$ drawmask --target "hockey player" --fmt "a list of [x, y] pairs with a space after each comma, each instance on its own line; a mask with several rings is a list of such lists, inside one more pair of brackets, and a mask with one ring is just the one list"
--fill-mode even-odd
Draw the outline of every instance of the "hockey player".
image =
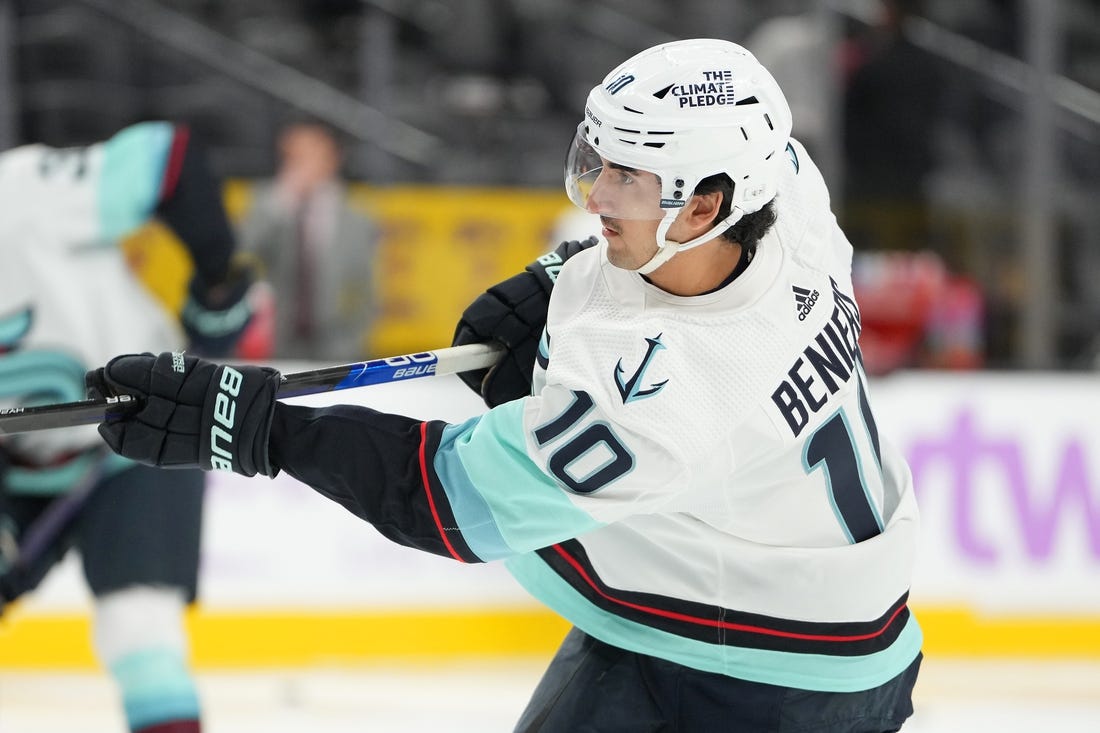
[[790, 108], [770, 74], [745, 50], [730, 42], [702, 39], [659, 45], [628, 60], [592, 90], [565, 169], [571, 200], [602, 217], [602, 242], [567, 244], [477, 300], [464, 314], [456, 341], [496, 339], [510, 350], [496, 368], [467, 377], [494, 408], [462, 424], [423, 422], [355, 406], [293, 407], [273, 400], [281, 376], [269, 368], [228, 366], [171, 354], [121, 356], [88, 377], [96, 392], [144, 394], [155, 408], [99, 427], [112, 448], [145, 463], [226, 468], [245, 475], [289, 473], [373, 524], [393, 541], [467, 562], [503, 559], [520, 584], [574, 624], [517, 725], [517, 731], [812, 731], [819, 733], [898, 730], [909, 715], [923, 637], [906, 603], [918, 526], [909, 468], [876, 427], [858, 346], [859, 312], [851, 294], [851, 247], [831, 215], [823, 179], [799, 142], [790, 139]]
[[[104, 142], [81, 148], [57, 149], [37, 144], [0, 153], [0, 257], [5, 285], [0, 291], [0, 404], [7, 406], [83, 398], [85, 370], [122, 350], [191, 349], [223, 357], [249, 319], [248, 278], [230, 266], [235, 246], [218, 188], [187, 128], [158, 121], [129, 126]], [[33, 589], [73, 545], [81, 551], [85, 577], [94, 595], [94, 645], [99, 659], [117, 681], [130, 731], [146, 733], [194, 733], [200, 730], [200, 703], [187, 663], [182, 611], [196, 596], [204, 474], [199, 471], [157, 471], [111, 455], [94, 429], [76, 428], [7, 438], [0, 442], [0, 465], [6, 464], [0, 495], [0, 608]], [[196, 269], [180, 320], [159, 303], [127, 265], [119, 240], [154, 216], [170, 227], [189, 250]]]

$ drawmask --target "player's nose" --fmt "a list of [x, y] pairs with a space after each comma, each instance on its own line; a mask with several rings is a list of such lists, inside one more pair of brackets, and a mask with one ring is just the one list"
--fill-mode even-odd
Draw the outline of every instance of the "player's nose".
[[589, 213], [598, 214], [607, 214], [607, 204], [606, 187], [601, 183], [602, 179], [602, 175], [593, 183], [585, 202], [585, 208]]

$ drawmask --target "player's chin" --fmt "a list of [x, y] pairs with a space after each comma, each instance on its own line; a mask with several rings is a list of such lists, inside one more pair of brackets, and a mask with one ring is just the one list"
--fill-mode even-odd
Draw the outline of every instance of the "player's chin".
[[614, 266], [623, 269], [631, 270], [635, 268], [634, 259], [633, 255], [623, 241], [619, 237], [618, 241], [609, 241], [606, 250], [607, 261]]

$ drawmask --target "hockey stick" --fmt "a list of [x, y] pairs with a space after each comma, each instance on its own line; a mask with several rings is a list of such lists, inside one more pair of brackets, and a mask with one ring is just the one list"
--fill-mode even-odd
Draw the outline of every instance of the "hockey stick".
[[[283, 375], [283, 381], [276, 396], [280, 399], [379, 384], [487, 368], [496, 363], [503, 348], [490, 344], [467, 344], [429, 351], [377, 359]], [[118, 397], [30, 407], [0, 408], [0, 435], [100, 423], [110, 418], [123, 416], [140, 408], [141, 398], [125, 395]]]

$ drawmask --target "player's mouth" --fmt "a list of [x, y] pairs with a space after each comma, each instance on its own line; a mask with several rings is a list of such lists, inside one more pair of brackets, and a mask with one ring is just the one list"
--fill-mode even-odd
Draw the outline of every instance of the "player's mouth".
[[600, 217], [603, 227], [602, 233], [605, 237], [613, 235], [621, 235], [621, 230], [615, 222], [607, 217], [602, 216]]

